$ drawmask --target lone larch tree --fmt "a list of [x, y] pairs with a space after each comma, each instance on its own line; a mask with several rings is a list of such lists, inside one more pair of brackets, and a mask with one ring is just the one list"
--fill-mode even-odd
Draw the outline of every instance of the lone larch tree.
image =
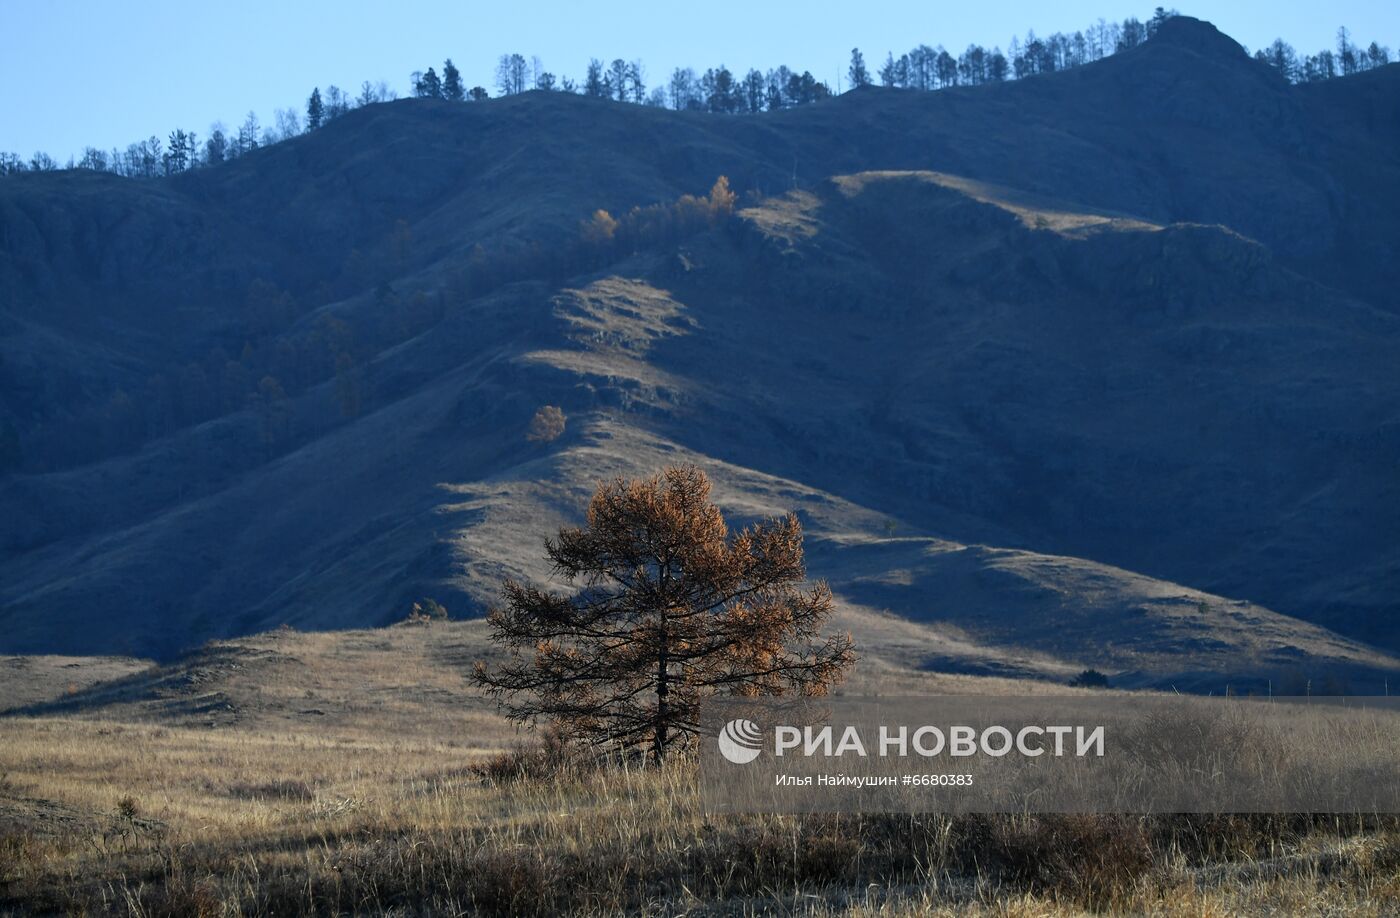
[[493, 641], [505, 649], [508, 659], [494, 668], [478, 662], [474, 677], [517, 722], [549, 721], [567, 735], [592, 745], [648, 749], [656, 762], [699, 732], [702, 705], [713, 696], [823, 695], [855, 661], [850, 635], [821, 633], [832, 609], [832, 594], [822, 581], [805, 588], [802, 528], [793, 513], [731, 534], [718, 507], [710, 501], [711, 482], [697, 467], [673, 467], [650, 479], [602, 483], [589, 504], [585, 527], [563, 528], [545, 547], [556, 572], [579, 587], [573, 595], [561, 595], [510, 580], [504, 587], [504, 603], [489, 615]]

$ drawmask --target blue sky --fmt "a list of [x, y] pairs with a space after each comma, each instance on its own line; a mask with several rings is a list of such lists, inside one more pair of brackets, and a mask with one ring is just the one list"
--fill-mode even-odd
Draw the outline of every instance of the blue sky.
[[[959, 50], [971, 43], [1005, 46], [1013, 34], [1073, 31], [1101, 18], [1148, 17], [1153, 6], [1103, 0], [1043, 2], [766, 2], [722, 0], [685, 4], [459, 2], [420, 0], [401, 5], [301, 0], [139, 0], [131, 4], [69, 0], [0, 0], [0, 149], [28, 155], [41, 148], [62, 161], [88, 144], [107, 149], [181, 126], [204, 135], [215, 119], [235, 126], [250, 109], [269, 125], [276, 107], [302, 107], [312, 86], [334, 84], [352, 92], [365, 80], [384, 80], [405, 95], [409, 74], [452, 57], [470, 84], [492, 87], [495, 60], [505, 50], [540, 56], [549, 71], [579, 78], [589, 59], [641, 58], [650, 84], [661, 84], [674, 66], [789, 67], [807, 69], [833, 85], [856, 45], [872, 64], [921, 42]], [[1338, 25], [1347, 24], [1357, 40], [1400, 46], [1400, 3], [1361, 0], [1297, 3], [1262, 0], [1213, 0], [1178, 6], [1182, 12], [1209, 20], [1252, 49], [1281, 36], [1304, 51], [1331, 45]]]

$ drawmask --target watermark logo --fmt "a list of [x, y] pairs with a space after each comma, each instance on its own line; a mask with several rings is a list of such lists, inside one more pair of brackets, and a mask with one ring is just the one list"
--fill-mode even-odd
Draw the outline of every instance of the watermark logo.
[[752, 762], [761, 754], [762, 736], [759, 726], [751, 720], [741, 718], [729, 721], [720, 732], [718, 739], [719, 750], [724, 758], [733, 764], [746, 764]]
[[1083, 696], [829, 696], [816, 700], [758, 697], [714, 700], [702, 713], [699, 779], [707, 812], [1161, 813], [1400, 812], [1400, 769], [1391, 738], [1400, 737], [1400, 697], [1283, 700], [1142, 694], [1087, 693]]

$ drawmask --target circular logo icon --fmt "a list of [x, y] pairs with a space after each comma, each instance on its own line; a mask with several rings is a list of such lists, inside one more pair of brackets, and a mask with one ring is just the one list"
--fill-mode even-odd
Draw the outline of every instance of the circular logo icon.
[[718, 739], [719, 750], [725, 759], [732, 763], [743, 764], [751, 762], [759, 756], [761, 751], [761, 731], [758, 725], [748, 719], [735, 719], [727, 723], [720, 732]]

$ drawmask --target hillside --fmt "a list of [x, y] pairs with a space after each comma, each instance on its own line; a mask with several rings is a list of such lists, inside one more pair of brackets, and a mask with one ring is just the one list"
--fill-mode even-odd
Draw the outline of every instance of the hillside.
[[[17, 431], [27, 458], [0, 482], [0, 652], [173, 656], [207, 640], [269, 630], [355, 628], [400, 621], [413, 599], [434, 595], [460, 618], [480, 613], [508, 574], [546, 579], [539, 542], [553, 527], [577, 517], [596, 480], [688, 460], [704, 465], [732, 522], [797, 508], [808, 531], [811, 573], [830, 579], [849, 626], [895, 666], [1061, 679], [1092, 665], [1127, 684], [1215, 689], [1288, 678], [1335, 678], [1365, 692], [1400, 670], [1396, 586], [1400, 579], [1400, 302], [1400, 162], [1400, 66], [1309, 87], [1291, 87], [1210, 26], [1183, 17], [1138, 49], [1072, 71], [1002, 85], [924, 93], [867, 89], [821, 104], [749, 118], [678, 113], [540, 92], [467, 106], [413, 99], [361, 108], [315, 132], [218, 167], [145, 184], [78, 172], [0, 179], [0, 416]], [[704, 194], [721, 174], [742, 194], [734, 214], [580, 245], [580, 220]], [[546, 445], [524, 439], [532, 413], [550, 403], [568, 413], [566, 434]]]

